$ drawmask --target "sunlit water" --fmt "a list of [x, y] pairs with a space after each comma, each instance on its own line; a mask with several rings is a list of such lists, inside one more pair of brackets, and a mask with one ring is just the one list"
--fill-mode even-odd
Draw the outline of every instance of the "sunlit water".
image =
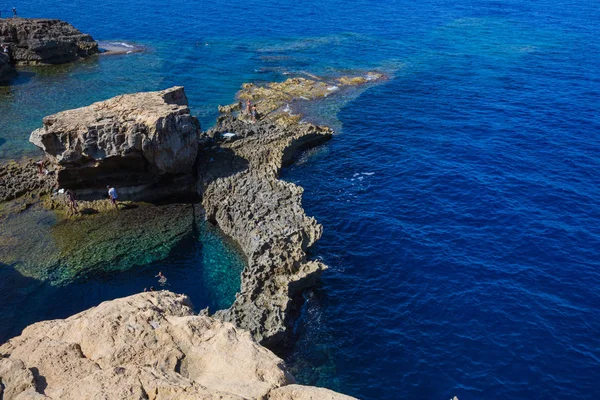
[[[356, 2], [193, 2], [167, 4], [154, 1], [49, 3], [36, 0], [20, 5], [21, 14], [64, 18], [98, 39], [131, 41], [147, 47], [147, 52], [94, 59], [64, 67], [26, 70], [12, 87], [0, 90], [0, 158], [14, 157], [32, 153], [26, 138], [45, 115], [124, 93], [185, 85], [191, 108], [206, 129], [215, 121], [217, 104], [229, 103], [242, 82], [281, 80], [293, 73], [337, 74], [349, 71], [376, 69], [389, 73], [392, 79], [366, 91], [346, 105], [323, 103], [321, 120], [334, 122], [339, 133], [330, 144], [304, 157], [283, 176], [305, 187], [304, 207], [324, 225], [324, 236], [311, 253], [331, 266], [318, 289], [306, 294], [308, 301], [296, 329], [297, 345], [287, 361], [301, 382], [325, 386], [366, 399], [430, 398], [513, 398], [517, 399], [594, 398], [600, 393], [600, 311], [598, 259], [600, 244], [599, 180], [600, 32], [600, 7], [594, 2], [487, 0]], [[172, 266], [167, 275], [193, 278], [180, 291], [215, 285], [203, 275], [213, 267], [196, 267], [198, 244], [185, 242], [164, 262]], [[86, 307], [101, 298], [125, 295], [126, 289], [91, 297], [84, 288], [70, 301], [46, 288], [28, 295], [40, 297], [22, 306], [42, 303], [59, 317]], [[146, 266], [103, 278], [107, 281], [135, 279], [137, 288], [150, 285], [159, 266]], [[109, 291], [111, 286], [94, 279], [79, 284]], [[218, 261], [222, 249], [202, 251]], [[31, 321], [45, 314], [32, 308]], [[216, 301], [207, 296], [200, 306]]]

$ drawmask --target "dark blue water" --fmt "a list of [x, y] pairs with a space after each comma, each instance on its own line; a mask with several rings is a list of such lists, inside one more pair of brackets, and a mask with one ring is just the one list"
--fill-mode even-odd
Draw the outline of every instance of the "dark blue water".
[[443, 398], [590, 399], [600, 396], [600, 276], [599, 267], [600, 231], [600, 137], [600, 25], [600, 5], [592, 1], [441, 0], [373, 2], [361, 1], [254, 2], [250, 1], [163, 3], [154, 0], [125, 2], [80, 0], [74, 3], [33, 1], [17, 5], [23, 15], [62, 17], [101, 40], [131, 40], [150, 48], [147, 53], [118, 57], [107, 57], [53, 70], [32, 69], [12, 87], [0, 92], [0, 157], [12, 157], [32, 152], [25, 139], [43, 115], [127, 92], [185, 84], [192, 109], [206, 127], [214, 121], [217, 104], [228, 103], [241, 82], [279, 80], [300, 71], [331, 75], [354, 70], [380, 69], [393, 77], [347, 104], [324, 108], [325, 119], [339, 118], [340, 135], [287, 171], [284, 177], [305, 187], [304, 205], [325, 227], [324, 236], [311, 252], [331, 266], [318, 289], [307, 294], [308, 301], [297, 329], [298, 344], [288, 360], [300, 381], [332, 388], [364, 399]]

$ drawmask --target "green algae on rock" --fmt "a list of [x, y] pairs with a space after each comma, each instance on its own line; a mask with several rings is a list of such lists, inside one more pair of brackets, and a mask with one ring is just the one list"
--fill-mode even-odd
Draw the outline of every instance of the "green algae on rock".
[[[69, 283], [86, 275], [101, 272], [124, 270], [136, 265], [143, 265], [167, 257], [174, 246], [193, 232], [195, 219], [202, 213], [193, 205], [185, 204], [155, 205], [140, 203], [129, 205], [120, 210], [101, 211], [94, 214], [72, 218], [35, 206], [25, 212], [4, 216], [0, 225], [0, 263], [12, 265], [21, 273], [26, 276], [59, 285]], [[92, 213], [90, 206], [83, 202], [82, 209]], [[100, 202], [107, 206], [108, 201]], [[102, 205], [95, 208], [103, 209]]]

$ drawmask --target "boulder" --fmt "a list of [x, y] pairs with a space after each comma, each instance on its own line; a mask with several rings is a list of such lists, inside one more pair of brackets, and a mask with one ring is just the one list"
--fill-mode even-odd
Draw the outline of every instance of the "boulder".
[[42, 19], [7, 18], [0, 20], [0, 44], [9, 44], [12, 62], [19, 65], [59, 64], [73, 61], [77, 59], [99, 53], [98, 44], [89, 34], [84, 34], [69, 24], [60, 20]]
[[[4, 400], [25, 398], [56, 399], [154, 399], [289, 399], [292, 393], [300, 393], [302, 399], [318, 398], [342, 400], [351, 399], [345, 396], [334, 397], [334, 392], [295, 385], [294, 377], [289, 374], [282, 360], [253, 341], [249, 333], [232, 325], [204, 316], [195, 315], [186, 296], [163, 291], [143, 293], [107, 302], [64, 320], [45, 321], [28, 326], [21, 335], [0, 346], [0, 378], [4, 392]], [[292, 390], [282, 392], [279, 388], [293, 383]], [[309, 397], [308, 393], [323, 393], [327, 397]]]
[[190, 176], [197, 157], [200, 125], [197, 119], [191, 115], [183, 87], [175, 87], [161, 91], [123, 95], [85, 107], [58, 113], [44, 118], [43, 127], [32, 132], [29, 141], [41, 148], [57, 172], [58, 186], [70, 188], [101, 188], [107, 184], [122, 187], [141, 187], [158, 182], [164, 178], [171, 182], [178, 176]]

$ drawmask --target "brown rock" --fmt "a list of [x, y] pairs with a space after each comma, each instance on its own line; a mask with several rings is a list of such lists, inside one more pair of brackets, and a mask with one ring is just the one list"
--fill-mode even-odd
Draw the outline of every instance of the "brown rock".
[[[253, 341], [249, 333], [234, 326], [208, 317], [194, 315], [188, 297], [164, 291], [143, 293], [107, 302], [64, 320], [47, 321], [34, 324], [25, 329], [22, 334], [0, 347], [0, 379], [4, 387], [3, 400], [28, 399], [84, 400], [89, 399], [191, 399], [287, 399], [297, 393], [304, 399], [310, 392], [297, 385], [290, 391], [273, 390], [295, 382], [293, 377], [288, 373], [282, 360]], [[334, 392], [316, 390], [328, 396]], [[330, 399], [350, 399], [344, 396]]]
[[82, 33], [69, 24], [59, 20], [41, 19], [5, 18], [0, 20], [0, 43], [9, 45], [12, 62], [21, 65], [52, 64], [59, 64], [69, 62], [98, 53], [98, 45], [90, 35]]
[[355, 398], [338, 393], [327, 389], [321, 388], [297, 385], [293, 384], [275, 389], [270, 392], [269, 393], [267, 400], [355, 400]]
[[165, 176], [171, 182], [174, 176], [191, 175], [198, 151], [199, 121], [191, 115], [183, 87], [174, 87], [162, 91], [131, 94], [120, 96], [85, 107], [58, 113], [44, 118], [43, 127], [32, 132], [30, 141], [42, 149], [55, 167], [59, 186], [70, 188], [93, 187], [101, 188], [107, 184], [123, 187], [143, 187], [155, 183]]

